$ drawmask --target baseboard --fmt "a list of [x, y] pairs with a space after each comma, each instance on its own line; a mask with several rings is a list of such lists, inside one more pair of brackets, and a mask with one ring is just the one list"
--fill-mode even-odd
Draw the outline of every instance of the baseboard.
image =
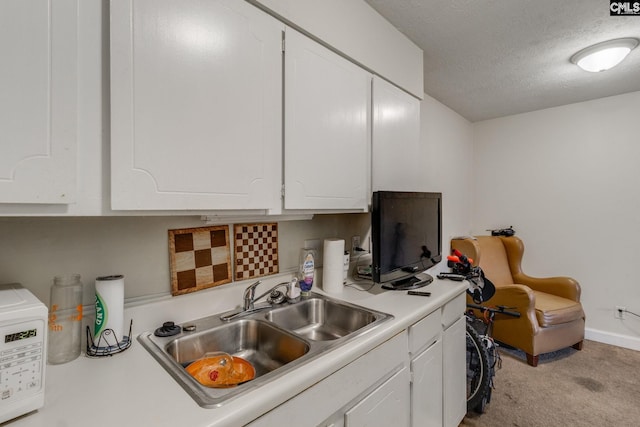
[[640, 338], [631, 336], [597, 330], [589, 328], [585, 328], [585, 339], [630, 349], [640, 351]]

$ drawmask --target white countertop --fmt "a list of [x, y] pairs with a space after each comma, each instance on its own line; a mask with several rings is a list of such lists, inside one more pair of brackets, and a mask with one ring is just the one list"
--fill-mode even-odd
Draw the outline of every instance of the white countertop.
[[[46, 365], [45, 407], [7, 423], [3, 427], [40, 427], [63, 426], [67, 427], [104, 426], [171, 426], [212, 427], [244, 425], [344, 366], [411, 325], [466, 290], [464, 283], [436, 279], [422, 290], [431, 291], [431, 297], [409, 296], [406, 291], [384, 291], [377, 284], [366, 292], [347, 286], [342, 293], [328, 295], [348, 302], [391, 314], [395, 317], [337, 349], [329, 351], [310, 363], [214, 409], [201, 408], [141, 345], [135, 338], [141, 333], [161, 326], [163, 321], [171, 320], [179, 323], [232, 309], [240, 304], [242, 292], [249, 282], [237, 283], [178, 297], [163, 297], [156, 301], [139, 305], [126, 304], [125, 323], [133, 319], [133, 345], [124, 352], [105, 358], [89, 358], [83, 355], [71, 362], [61, 365]], [[279, 282], [289, 280], [290, 275], [283, 274], [262, 279], [258, 292], [262, 292]], [[325, 293], [314, 286], [313, 292]], [[358, 284], [356, 286], [367, 288], [371, 285]]]

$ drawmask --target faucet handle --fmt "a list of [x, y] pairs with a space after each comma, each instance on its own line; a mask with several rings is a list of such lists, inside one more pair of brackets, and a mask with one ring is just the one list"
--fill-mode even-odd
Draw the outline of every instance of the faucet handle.
[[250, 292], [252, 296], [253, 296], [255, 292], [255, 288], [261, 283], [261, 280], [257, 280], [257, 281], [248, 286], [245, 291]]
[[253, 303], [255, 296], [255, 290], [257, 286], [261, 283], [261, 280], [258, 280], [246, 288], [243, 295], [244, 303], [244, 309], [246, 310], [252, 308]]
[[267, 299], [267, 302], [272, 305], [280, 304], [284, 302], [286, 299], [285, 294], [280, 291], [276, 289], [272, 289]]

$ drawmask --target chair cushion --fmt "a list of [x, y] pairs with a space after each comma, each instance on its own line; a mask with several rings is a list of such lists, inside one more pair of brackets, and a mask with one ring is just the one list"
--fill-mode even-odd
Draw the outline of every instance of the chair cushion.
[[554, 295], [537, 291], [533, 291], [535, 295], [535, 305], [536, 315], [538, 322], [541, 327], [547, 327], [573, 321], [584, 317], [584, 315], [581, 304], [572, 300]]

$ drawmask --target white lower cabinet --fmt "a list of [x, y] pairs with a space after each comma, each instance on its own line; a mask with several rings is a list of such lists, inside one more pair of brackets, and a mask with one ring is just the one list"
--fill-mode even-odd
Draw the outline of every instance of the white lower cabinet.
[[411, 358], [411, 427], [425, 427], [458, 426], [466, 412], [466, 404], [465, 336], [464, 317], [465, 295], [461, 294], [424, 318], [409, 327], [409, 351]]
[[406, 385], [409, 371], [405, 366], [402, 370], [394, 375], [370, 394], [359, 402], [352, 408], [347, 411], [344, 418], [346, 427], [355, 427], [368, 426], [372, 427], [405, 426], [409, 426], [410, 410], [410, 396], [409, 389]]
[[251, 427], [291, 426], [300, 427], [312, 426], [333, 427], [427, 427], [458, 426], [466, 412], [465, 327], [464, 319], [465, 295], [461, 294], [382, 344], [250, 423]]
[[443, 395], [443, 427], [457, 427], [466, 413], [466, 327], [464, 313], [466, 306], [466, 294], [462, 293], [442, 307], [441, 321], [443, 330], [442, 338], [443, 344], [443, 381], [442, 385]]
[[427, 427], [440, 427], [442, 423], [443, 406], [442, 399], [442, 394], [439, 386], [442, 382], [443, 377], [442, 340], [438, 340], [411, 361], [411, 372], [412, 376], [411, 391], [411, 426], [416, 427], [420, 426]]
[[443, 375], [442, 368], [442, 341], [441, 310], [438, 309], [409, 327], [409, 351], [411, 359], [411, 427], [423, 427], [427, 426], [440, 427], [442, 423], [443, 400], [441, 384]]
[[466, 356], [465, 347], [466, 321], [463, 316], [443, 332], [443, 383], [442, 387], [443, 393], [443, 427], [457, 427], [466, 414]]
[[[289, 426], [293, 427], [316, 426], [380, 426], [409, 427], [409, 377], [407, 349], [407, 332], [403, 331], [387, 341], [297, 395], [249, 424], [253, 427]], [[392, 422], [379, 423], [378, 418], [386, 420], [394, 420]], [[361, 423], [372, 419], [376, 421], [371, 424]], [[386, 411], [391, 413], [382, 415]]]

